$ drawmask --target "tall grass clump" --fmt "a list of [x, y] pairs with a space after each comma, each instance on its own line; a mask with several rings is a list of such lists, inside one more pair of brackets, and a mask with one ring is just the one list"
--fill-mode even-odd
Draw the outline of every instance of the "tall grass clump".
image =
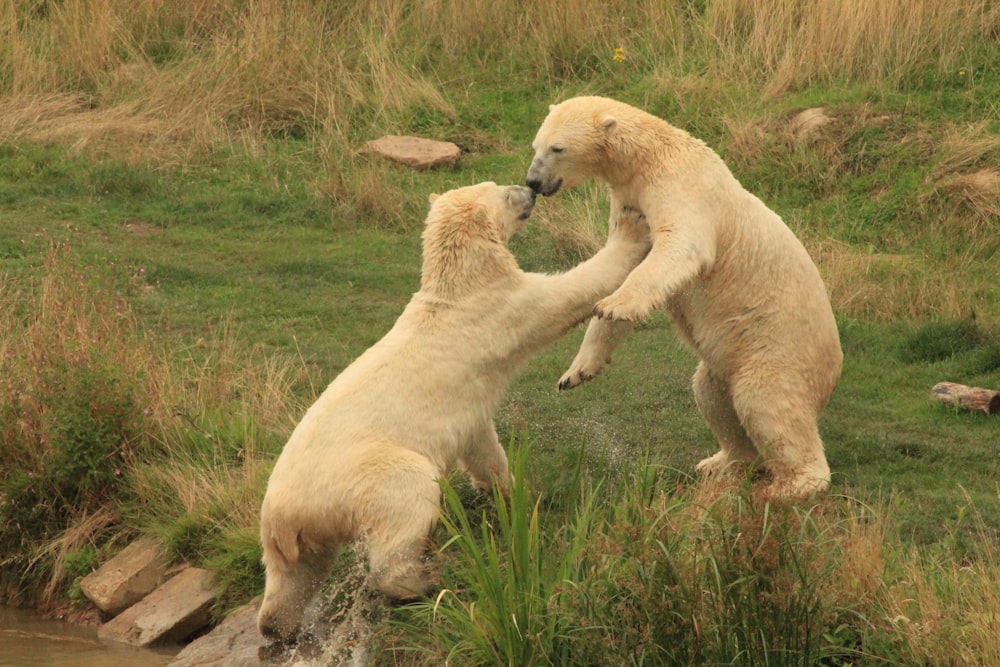
[[771, 504], [744, 488], [732, 486], [665, 489], [657, 486], [655, 469], [637, 473], [634, 487], [614, 494], [583, 480], [578, 507], [567, 516], [548, 524], [538, 511], [540, 499], [519, 475], [508, 499], [495, 494], [496, 512], [465, 509], [457, 492], [445, 485], [447, 540], [440, 553], [448, 562], [444, 588], [435, 600], [407, 608], [401, 621], [417, 651], [429, 656], [427, 664], [477, 665], [736, 664], [784, 665], [841, 664], [863, 653], [863, 634], [886, 567], [882, 551], [887, 526], [870, 509], [850, 501], [799, 507]]
[[261, 360], [259, 351], [239, 346], [232, 331], [179, 353], [166, 351], [164, 339], [155, 338], [139, 325], [130, 304], [138, 289], [147, 289], [140, 269], [127, 268], [128, 280], [116, 279], [117, 267], [81, 263], [66, 247], [54, 247], [40, 268], [37, 282], [7, 281], [0, 297], [0, 461], [0, 595], [15, 597], [42, 593], [40, 603], [50, 602], [109, 549], [120, 548], [129, 537], [142, 532], [159, 534], [174, 557], [217, 567], [224, 595], [246, 596], [261, 584], [256, 519], [270, 465], [301, 407], [297, 399], [301, 373], [293, 359], [273, 355]]
[[936, 79], [978, 60], [977, 44], [993, 35], [1000, 21], [1000, 12], [990, 0], [954, 3], [943, 0], [887, 0], [873, 3], [862, 0], [803, 2], [792, 0], [721, 0], [706, 3], [704, 37], [716, 46], [711, 68], [727, 78], [741, 75], [764, 85], [766, 93], [773, 95], [814, 82], [849, 81], [894, 88], [914, 77], [932, 76]]
[[[443, 487], [445, 509], [442, 520], [450, 537], [441, 551], [455, 553], [457, 587], [443, 589], [434, 601], [413, 606], [421, 621], [410, 629], [418, 633], [429, 632], [434, 645], [424, 650], [443, 659], [446, 664], [475, 665], [535, 665], [570, 660], [573, 655], [570, 643], [573, 628], [564, 622], [570, 620], [553, 609], [552, 603], [565, 583], [580, 578], [577, 569], [581, 551], [588, 547], [593, 509], [585, 505], [572, 525], [567, 527], [562, 536], [566, 541], [559, 551], [553, 550], [541, 520], [538, 496], [532, 493], [526, 483], [513, 484], [509, 499], [496, 490], [493, 494], [494, 511], [472, 516], [463, 506], [462, 495], [445, 481]], [[516, 458], [514, 476], [524, 480], [524, 456]]]
[[979, 536], [977, 558], [956, 562], [949, 554], [938, 551], [919, 553], [912, 547], [905, 548], [898, 557], [899, 567], [886, 591], [885, 616], [892, 631], [884, 634], [886, 648], [894, 652], [900, 663], [947, 666], [1000, 664], [1000, 555], [979, 514], [972, 512], [975, 533]]
[[[45, 260], [40, 281], [23, 294], [4, 287], [0, 345], [0, 549], [0, 563], [6, 584], [24, 590], [50, 576], [59, 577], [39, 551], [74, 524], [87, 524], [98, 532], [114, 521], [110, 506], [128, 493], [127, 472], [132, 464], [153, 454], [158, 444], [151, 436], [159, 403], [160, 363], [144, 344], [124, 293], [114, 288], [98, 267], [80, 268], [68, 259], [66, 249], [55, 248]], [[76, 534], [75, 542], [84, 542], [93, 536]], [[105, 517], [94, 523], [93, 515]]]
[[129, 472], [130, 499], [121, 509], [129, 524], [141, 532], [157, 536], [175, 558], [199, 564], [216, 572], [217, 597], [215, 609], [219, 613], [259, 592], [263, 586], [259, 532], [259, 509], [273, 461], [310, 397], [300, 364], [294, 358], [245, 345], [234, 330], [228, 327], [213, 338], [173, 359], [163, 385], [170, 417], [160, 428], [158, 439], [164, 445], [157, 457], [135, 463]]
[[960, 568], [946, 547], [924, 554], [900, 543], [892, 528], [890, 502], [873, 507], [850, 498], [834, 497], [799, 505], [769, 502], [741, 481], [665, 488], [653, 467], [636, 473], [632, 488], [613, 493], [582, 479], [577, 507], [564, 516], [548, 519], [539, 513], [540, 499], [520, 475], [508, 499], [494, 493], [495, 509], [470, 508], [453, 486], [444, 485], [446, 538], [438, 556], [444, 563], [443, 589], [434, 599], [395, 611], [394, 664], [515, 665], [667, 665], [690, 664], [777, 665], [992, 664], [1000, 647], [996, 639], [999, 560], [982, 525], [978, 555]]

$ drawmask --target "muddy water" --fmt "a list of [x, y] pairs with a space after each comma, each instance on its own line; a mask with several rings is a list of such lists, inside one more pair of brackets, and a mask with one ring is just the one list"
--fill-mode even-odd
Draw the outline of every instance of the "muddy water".
[[167, 665], [177, 652], [178, 648], [152, 650], [135, 648], [114, 642], [98, 641], [96, 628], [79, 626], [55, 620], [44, 619], [27, 611], [0, 607], [0, 667], [137, 667], [158, 667]]

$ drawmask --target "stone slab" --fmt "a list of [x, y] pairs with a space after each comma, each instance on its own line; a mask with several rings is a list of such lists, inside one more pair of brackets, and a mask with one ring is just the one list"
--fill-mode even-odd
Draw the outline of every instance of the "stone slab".
[[85, 596], [104, 613], [115, 616], [139, 601], [163, 582], [168, 566], [166, 556], [159, 543], [154, 540], [140, 540], [133, 543], [81, 580], [80, 587]]
[[369, 150], [389, 159], [419, 169], [427, 169], [440, 166], [449, 166], [455, 164], [461, 155], [460, 147], [452, 143], [407, 136], [386, 135], [376, 140], [367, 142], [366, 146]]
[[100, 639], [117, 641], [139, 646], [180, 642], [206, 626], [210, 620], [209, 609], [215, 597], [211, 573], [203, 569], [188, 566], [140, 601], [99, 628], [98, 635]]
[[260, 651], [267, 646], [267, 642], [257, 631], [256, 618], [260, 603], [260, 598], [230, 612], [221, 624], [209, 633], [197, 639], [186, 647], [169, 663], [168, 667], [255, 667], [261, 664]]

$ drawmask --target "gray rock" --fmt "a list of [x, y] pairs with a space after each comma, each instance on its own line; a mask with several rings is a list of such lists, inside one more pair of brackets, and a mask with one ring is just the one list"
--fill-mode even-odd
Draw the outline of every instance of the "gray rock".
[[259, 657], [260, 649], [268, 644], [257, 631], [256, 618], [260, 603], [258, 599], [230, 612], [224, 621], [211, 632], [197, 639], [186, 647], [169, 663], [168, 667], [254, 667], [262, 663]]
[[458, 146], [452, 143], [425, 139], [416, 137], [387, 135], [375, 140], [367, 142], [366, 147], [371, 151], [397, 162], [419, 169], [426, 169], [441, 166], [449, 166], [455, 164], [461, 155], [461, 151]]
[[129, 608], [101, 627], [98, 632], [99, 639], [117, 641], [139, 646], [180, 642], [206, 626], [210, 620], [209, 608], [215, 597], [212, 587], [211, 572], [188, 566], [133, 606]]
[[81, 592], [104, 613], [115, 616], [136, 603], [151, 592], [163, 582], [168, 566], [166, 557], [159, 543], [153, 540], [140, 540], [130, 545], [95, 571], [83, 578], [80, 584]]

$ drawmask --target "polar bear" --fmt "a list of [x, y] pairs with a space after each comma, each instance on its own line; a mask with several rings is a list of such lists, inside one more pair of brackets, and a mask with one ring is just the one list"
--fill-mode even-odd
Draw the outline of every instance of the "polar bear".
[[590, 259], [564, 274], [550, 275], [522, 272], [506, 243], [530, 216], [536, 195], [528, 188], [487, 182], [432, 196], [424, 233], [421, 285], [391, 330], [336, 377], [297, 425], [272, 470], [261, 509], [261, 536], [267, 581], [257, 625], [264, 636], [291, 639], [298, 631], [305, 605], [329, 571], [338, 545], [365, 538], [372, 582], [387, 597], [403, 601], [424, 594], [432, 587], [432, 575], [422, 561], [427, 537], [439, 515], [439, 480], [458, 463], [481, 490], [496, 484], [505, 491], [509, 482], [507, 460], [494, 427], [493, 416], [505, 390], [528, 357], [591, 316], [594, 302], [615, 290], [649, 250], [648, 227], [635, 211], [626, 211], [611, 221], [607, 245]]
[[680, 334], [701, 359], [692, 381], [697, 405], [720, 446], [720, 451], [696, 465], [699, 472], [710, 476], [736, 464], [764, 465], [771, 475], [769, 492], [778, 497], [793, 497], [826, 490], [831, 476], [816, 422], [840, 379], [842, 354], [836, 322], [819, 271], [800, 242], [779, 217], [735, 179], [720, 157], [700, 140], [654, 116], [626, 104], [602, 97], [577, 97], [551, 107], [533, 142], [534, 156], [525, 182], [536, 192], [548, 196], [591, 177], [610, 185], [612, 214], [626, 206], [644, 213], [652, 234], [652, 250], [615, 293], [599, 301], [578, 353], [558, 387], [567, 390], [597, 375], [610, 361], [611, 352], [626, 338], [632, 324], [663, 305], [669, 310]]

